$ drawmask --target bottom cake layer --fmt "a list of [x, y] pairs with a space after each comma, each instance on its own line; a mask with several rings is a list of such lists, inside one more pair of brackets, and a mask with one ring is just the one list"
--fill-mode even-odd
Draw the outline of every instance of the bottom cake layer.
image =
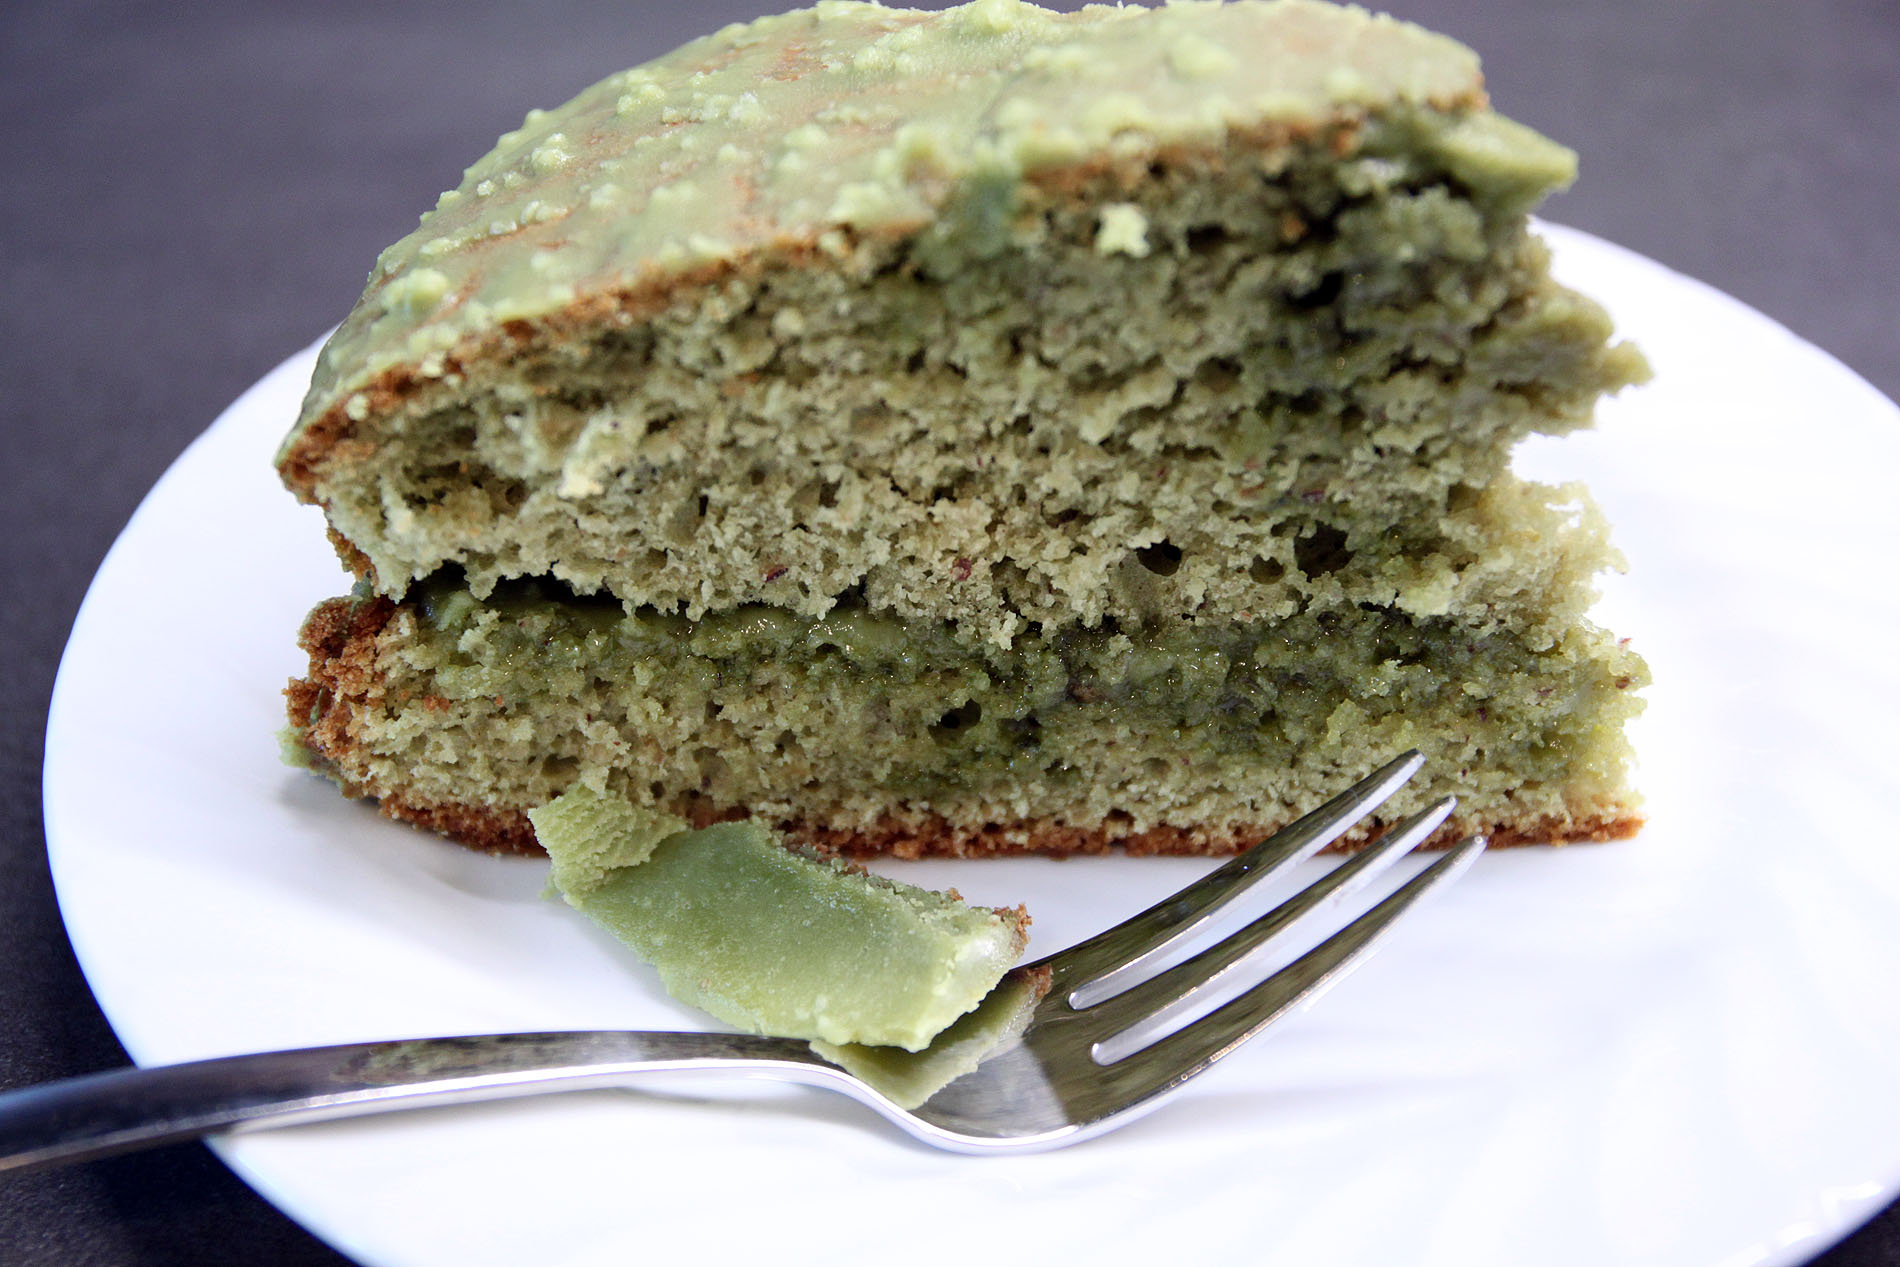
[[552, 583], [512, 583], [479, 600], [453, 580], [436, 579], [399, 604], [376, 597], [331, 600], [313, 612], [302, 634], [312, 667], [288, 689], [291, 753], [392, 814], [491, 852], [537, 851], [525, 814], [583, 780], [700, 823], [758, 815], [820, 849], [902, 855], [1101, 851], [1223, 853], [1247, 846], [1402, 751], [1419, 749], [1427, 770], [1383, 811], [1394, 818], [1449, 792], [1461, 805], [1444, 838], [1481, 831], [1507, 844], [1621, 838], [1640, 826], [1622, 731], [1648, 673], [1634, 653], [1588, 623], [1519, 640], [1502, 630], [1357, 605], [1268, 622], [1191, 622], [1023, 634], [1008, 648], [960, 639], [954, 626], [910, 623], [844, 606], [819, 619], [753, 606], [695, 621], [574, 596]]

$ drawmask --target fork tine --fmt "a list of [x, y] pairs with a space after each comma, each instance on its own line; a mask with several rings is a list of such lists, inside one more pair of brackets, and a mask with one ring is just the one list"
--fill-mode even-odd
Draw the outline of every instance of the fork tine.
[[1110, 1066], [1119, 1075], [1116, 1080], [1131, 1106], [1178, 1087], [1236, 1049], [1296, 1003], [1334, 982], [1359, 960], [1408, 909], [1429, 892], [1461, 874], [1487, 845], [1483, 837], [1470, 837], [1319, 946], [1218, 1010]]
[[1426, 840], [1455, 808], [1456, 798], [1446, 797], [1391, 829], [1383, 838], [1225, 940], [1093, 1008], [1088, 1017], [1088, 1031], [1102, 1037], [1096, 1048], [1097, 1059], [1111, 1063], [1121, 1055], [1145, 1046], [1171, 1022], [1210, 996], [1212, 991], [1244, 969], [1243, 961], [1266, 943], [1285, 936], [1310, 917], [1333, 908]]
[[1416, 773], [1425, 759], [1413, 750], [1397, 758], [1315, 810], [1189, 886], [1122, 923], [1045, 960], [1056, 976], [1056, 988], [1069, 990], [1070, 1005], [1080, 1009], [1127, 988], [1145, 975], [1143, 970], [1171, 948], [1203, 927], [1219, 910], [1257, 884], [1320, 851], [1383, 802]]

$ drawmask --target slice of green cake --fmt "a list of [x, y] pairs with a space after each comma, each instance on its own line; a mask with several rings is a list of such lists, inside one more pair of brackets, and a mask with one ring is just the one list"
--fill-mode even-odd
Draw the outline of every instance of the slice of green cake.
[[768, 829], [751, 820], [696, 830], [581, 785], [529, 814], [539, 839], [553, 860], [553, 881], [566, 900], [652, 964], [671, 994], [745, 1030], [830, 1043], [919, 1050], [989, 995], [1026, 946], [1024, 913], [968, 906], [954, 896], [903, 885], [843, 864], [789, 851]]
[[582, 782], [699, 825], [751, 813], [818, 849], [962, 854], [1035, 850], [1231, 851], [1297, 816], [1346, 776], [1418, 746], [1432, 765], [1409, 797], [1459, 796], [1458, 830], [1506, 843], [1627, 837], [1640, 823], [1622, 731], [1647, 672], [1634, 652], [1587, 620], [1593, 575], [1617, 560], [1585, 492], [1519, 482], [1507, 467], [1517, 439], [1586, 425], [1597, 399], [1646, 373], [1595, 304], [1553, 282], [1527, 211], [1574, 174], [1570, 152], [1491, 111], [1471, 51], [1411, 25], [1309, 0], [1049, 12], [1009, 0], [981, 0], [937, 14], [836, 2], [718, 32], [528, 118], [382, 258], [360, 303], [326, 348], [279, 469], [297, 495], [320, 504], [361, 592], [318, 609], [304, 631], [312, 667], [289, 691], [293, 742], [352, 793], [483, 849], [534, 850], [525, 812]]

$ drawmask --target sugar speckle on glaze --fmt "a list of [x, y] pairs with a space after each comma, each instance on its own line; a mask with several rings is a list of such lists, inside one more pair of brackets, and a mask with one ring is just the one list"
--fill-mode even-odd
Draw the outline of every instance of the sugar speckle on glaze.
[[1129, 203], [1117, 203], [1102, 207], [1095, 245], [1096, 254], [1103, 256], [1121, 254], [1137, 258], [1147, 257], [1150, 250], [1147, 235], [1148, 221], [1141, 208]]
[[434, 269], [418, 268], [392, 279], [380, 293], [385, 313], [402, 317], [412, 317], [430, 312], [438, 306], [449, 291], [449, 282], [444, 274]]
[[1235, 59], [1229, 51], [1198, 35], [1185, 35], [1176, 39], [1170, 47], [1168, 57], [1171, 68], [1182, 78], [1193, 81], [1212, 80], [1231, 72], [1235, 66]]

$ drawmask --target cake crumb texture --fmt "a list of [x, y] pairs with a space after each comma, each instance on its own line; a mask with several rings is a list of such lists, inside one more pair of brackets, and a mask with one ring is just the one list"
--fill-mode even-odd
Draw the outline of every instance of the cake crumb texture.
[[1051, 12], [1008, 0], [981, 0], [936, 14], [835, 2], [719, 32], [526, 119], [379, 262], [361, 302], [328, 345], [278, 467], [297, 495], [320, 505], [358, 594], [319, 607], [302, 634], [312, 667], [288, 692], [293, 749], [383, 811], [492, 851], [533, 851], [526, 812], [582, 785], [698, 826], [750, 815], [817, 849], [842, 853], [1225, 852], [1250, 844], [1407, 747], [1431, 762], [1391, 813], [1455, 792], [1454, 829], [1505, 843], [1620, 838], [1641, 823], [1623, 736], [1648, 670], [1628, 645], [1589, 621], [1595, 575], [1620, 563], [1586, 490], [1522, 482], [1508, 467], [1517, 440], [1588, 426], [1596, 401], [1649, 373], [1594, 302], [1555, 283], [1526, 213], [1576, 171], [1568, 150], [1492, 111], [1470, 51], [1403, 22], [1306, 0]]

